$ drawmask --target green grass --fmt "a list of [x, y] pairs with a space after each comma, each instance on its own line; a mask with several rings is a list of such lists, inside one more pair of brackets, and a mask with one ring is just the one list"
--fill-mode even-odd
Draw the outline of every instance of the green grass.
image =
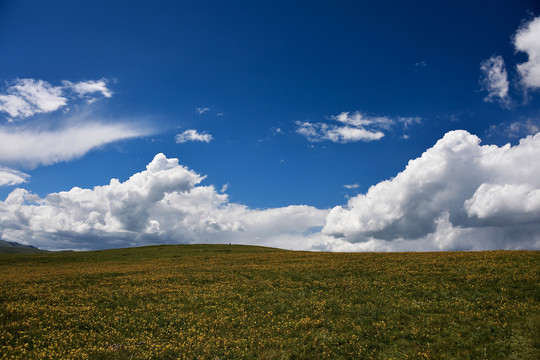
[[83, 252], [0, 255], [0, 358], [138, 359], [409, 359], [540, 359], [540, 252], [523, 251], [413, 253], [315, 253], [286, 251], [268, 248], [232, 245], [180, 245]]
[[4, 254], [25, 253], [36, 253], [45, 252], [47, 251], [36, 248], [32, 246], [28, 246], [24, 245], [14, 242], [5, 241], [0, 239], [0, 254]]

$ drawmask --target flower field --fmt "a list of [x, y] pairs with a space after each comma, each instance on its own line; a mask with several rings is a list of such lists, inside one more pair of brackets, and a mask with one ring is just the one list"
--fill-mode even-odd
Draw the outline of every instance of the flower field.
[[74, 253], [12, 254], [0, 255], [0, 359], [461, 359], [540, 359], [540, 251], [520, 251], [412, 253], [309, 253], [236, 245], [177, 245]]

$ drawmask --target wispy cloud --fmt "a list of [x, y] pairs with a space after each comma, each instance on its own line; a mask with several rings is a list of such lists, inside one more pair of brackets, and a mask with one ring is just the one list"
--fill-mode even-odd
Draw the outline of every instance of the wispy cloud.
[[0, 186], [9, 185], [15, 185], [20, 184], [26, 182], [26, 180], [29, 176], [29, 175], [16, 170], [0, 166]]
[[397, 120], [397, 122], [401, 123], [403, 125], [404, 129], [408, 129], [411, 126], [416, 124], [420, 124], [422, 121], [421, 117], [398, 117]]
[[509, 82], [503, 58], [500, 56], [493, 56], [488, 59], [483, 61], [480, 66], [482, 74], [480, 80], [480, 84], [483, 90], [487, 91], [487, 95], [484, 99], [484, 101], [489, 102], [497, 101], [504, 107], [509, 107], [511, 103], [511, 100], [509, 96]]
[[29, 167], [34, 167], [40, 165], [48, 165], [81, 157], [89, 151], [98, 147], [120, 140], [138, 137], [150, 134], [149, 130], [142, 128], [137, 128], [130, 124], [79, 123], [81, 124], [73, 124], [53, 130], [43, 130], [27, 128], [0, 128], [0, 162], [22, 164]]
[[387, 130], [396, 122], [388, 117], [369, 117], [357, 111], [352, 114], [348, 112], [343, 112], [338, 115], [331, 117], [332, 119], [342, 123], [348, 125], [360, 128], [361, 127], [371, 126]]
[[349, 189], [357, 189], [361, 186], [359, 184], [355, 183], [353, 184], [349, 184], [343, 185], [344, 188]]
[[187, 130], [182, 133], [175, 136], [176, 143], [184, 143], [190, 141], [196, 141], [209, 143], [213, 138], [211, 134], [205, 133], [207, 132], [198, 133], [197, 130], [192, 129], [188, 130]]
[[298, 127], [296, 131], [297, 133], [306, 137], [311, 142], [329, 141], [337, 143], [344, 143], [362, 141], [366, 142], [378, 140], [385, 136], [384, 131], [388, 131], [397, 123], [402, 123], [405, 128], [412, 124], [421, 122], [421, 118], [417, 117], [412, 118], [400, 117], [394, 119], [389, 117], [379, 116], [368, 116], [357, 111], [353, 113], [343, 112], [338, 115], [329, 118], [335, 123], [320, 122], [316, 123], [296, 121]]
[[523, 121], [514, 121], [510, 123], [500, 123], [496, 125], [491, 125], [487, 131], [487, 136], [492, 136], [497, 134], [502, 135], [506, 137], [513, 138], [518, 138], [523, 137], [529, 135], [534, 135], [540, 131], [540, 120], [533, 121], [532, 119], [528, 119]]
[[202, 108], [196, 108], [197, 113], [200, 114], [204, 114], [206, 112], [210, 111], [210, 108], [206, 107]]
[[384, 137], [384, 133], [380, 131], [370, 131], [362, 127], [342, 126], [330, 125], [326, 123], [297, 122], [298, 128], [296, 132], [299, 134], [304, 136], [311, 142], [329, 141], [337, 143], [344, 143], [361, 141], [370, 142], [368, 141], [378, 140]]
[[[0, 96], [0, 111], [9, 114], [7, 122], [0, 126], [0, 164], [19, 164], [31, 168], [41, 165], [47, 165], [79, 158], [91, 150], [115, 141], [147, 135], [152, 132], [149, 128], [133, 122], [123, 123], [116, 121], [109, 123], [102, 120], [95, 120], [90, 107], [67, 118], [64, 114], [56, 117], [51, 117], [39, 122], [31, 117], [37, 114], [49, 113], [65, 107], [72, 101], [83, 98], [90, 104], [99, 97], [111, 97], [113, 93], [107, 86], [107, 79], [74, 82], [64, 80], [61, 86], [54, 86], [45, 80], [27, 79], [16, 79]], [[3, 179], [9, 178], [11, 183], [25, 178], [22, 173], [9, 172], [9, 176], [4, 174]]]
[[521, 82], [527, 89], [536, 89], [540, 88], [540, 15], [529, 22], [524, 24], [516, 33], [513, 43], [517, 51], [525, 52], [528, 56], [528, 61], [517, 65], [517, 70], [521, 77]]

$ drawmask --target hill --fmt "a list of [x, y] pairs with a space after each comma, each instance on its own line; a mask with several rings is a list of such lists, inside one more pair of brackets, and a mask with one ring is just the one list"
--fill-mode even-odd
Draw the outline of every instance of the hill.
[[46, 252], [46, 250], [42, 250], [37, 248], [33, 246], [20, 244], [20, 243], [1, 240], [0, 241], [0, 253], [35, 253]]
[[152, 359], [391, 359], [536, 359], [540, 358], [540, 251], [449, 252], [431, 253], [323, 253], [299, 252], [240, 245], [164, 245], [147, 247], [84, 252], [0, 255], [0, 349], [5, 358]]

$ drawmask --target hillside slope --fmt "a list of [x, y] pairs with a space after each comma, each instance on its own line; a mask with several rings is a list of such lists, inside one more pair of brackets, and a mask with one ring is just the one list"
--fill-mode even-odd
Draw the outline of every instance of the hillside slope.
[[0, 253], [36, 253], [47, 252], [46, 250], [42, 250], [37, 248], [33, 246], [25, 245], [15, 242], [6, 241], [4, 240], [0, 240]]
[[0, 357], [40, 359], [178, 359], [391, 359], [540, 359], [540, 251], [449, 252], [431, 253], [326, 253], [300, 252], [239, 245], [164, 245], [136, 248], [83, 252], [0, 255]]

